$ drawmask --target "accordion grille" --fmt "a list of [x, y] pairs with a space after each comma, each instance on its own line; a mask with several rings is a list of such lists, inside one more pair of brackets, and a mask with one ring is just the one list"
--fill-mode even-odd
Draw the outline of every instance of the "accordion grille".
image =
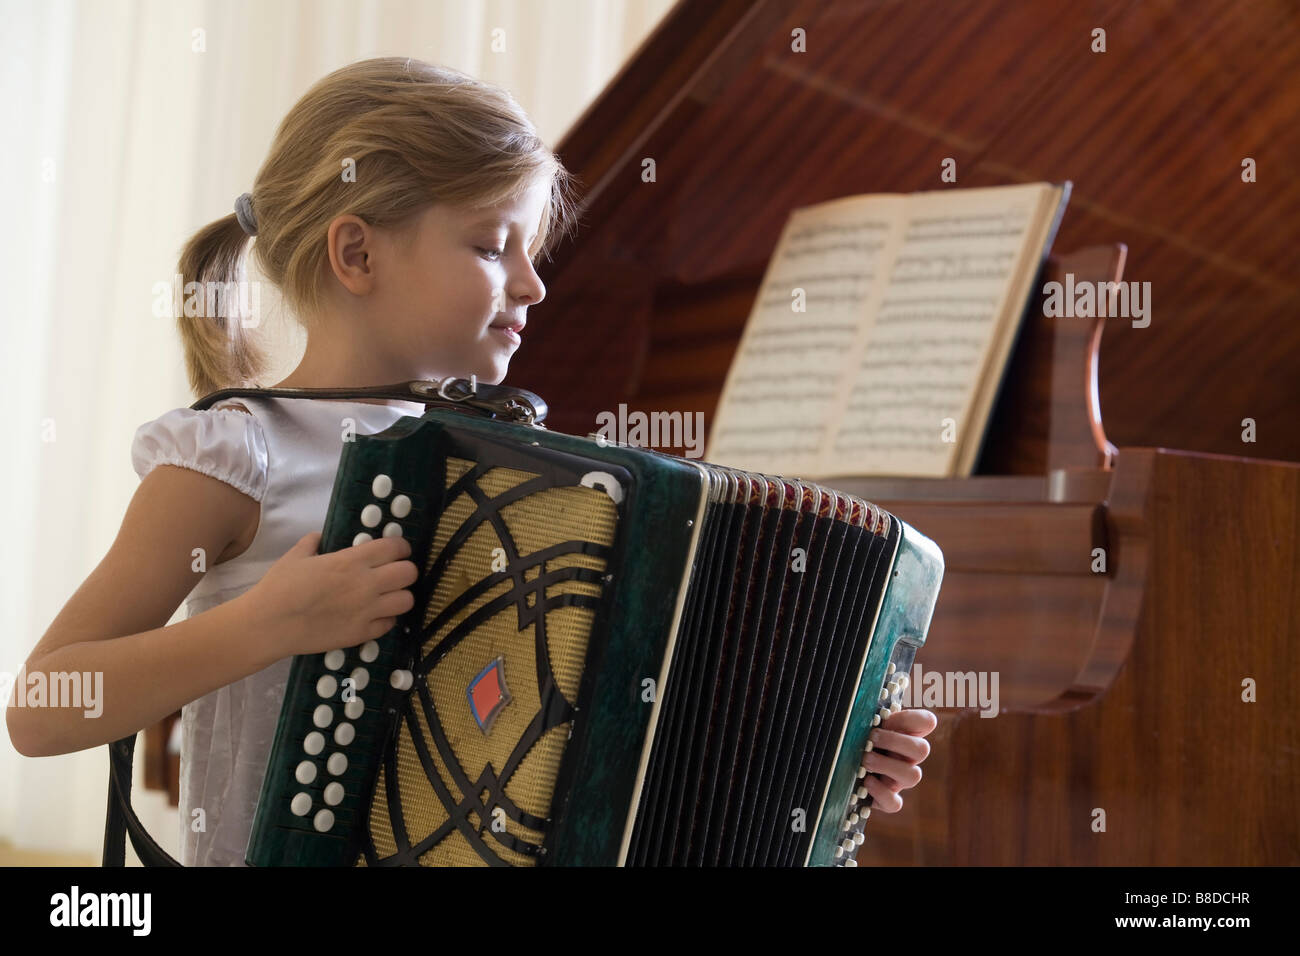
[[369, 818], [370, 839], [380, 862], [406, 861], [429, 865], [535, 864], [571, 724], [617, 519], [616, 505], [603, 490], [582, 486], [551, 486], [539, 475], [507, 468], [480, 469], [472, 462], [451, 458], [447, 468], [447, 499], [436, 528], [423, 578], [435, 582], [425, 609], [414, 687], [398, 723], [396, 741], [378, 775]]

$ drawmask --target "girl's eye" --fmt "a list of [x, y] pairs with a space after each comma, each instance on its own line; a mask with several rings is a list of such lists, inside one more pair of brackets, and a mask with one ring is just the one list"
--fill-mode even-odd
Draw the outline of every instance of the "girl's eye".
[[493, 256], [489, 261], [497, 261], [503, 253], [504, 250], [487, 249], [480, 247], [478, 251]]

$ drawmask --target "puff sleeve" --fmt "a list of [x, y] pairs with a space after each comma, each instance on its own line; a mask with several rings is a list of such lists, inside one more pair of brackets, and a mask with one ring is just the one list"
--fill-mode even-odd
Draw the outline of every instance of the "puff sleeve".
[[265, 495], [268, 476], [268, 456], [266, 440], [260, 423], [254, 415], [228, 408], [200, 410], [177, 408], [138, 428], [131, 447], [132, 465], [142, 481], [155, 466], [166, 464], [185, 467], [224, 481], [260, 503]]

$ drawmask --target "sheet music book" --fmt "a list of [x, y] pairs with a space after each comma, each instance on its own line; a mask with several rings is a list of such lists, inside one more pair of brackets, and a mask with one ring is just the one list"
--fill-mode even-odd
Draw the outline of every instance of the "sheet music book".
[[726, 381], [705, 454], [706, 460], [747, 470], [816, 480], [846, 475], [953, 477], [971, 474], [1037, 272], [1048, 253], [1072, 186], [1067, 182], [915, 193], [853, 196], [795, 210], [787, 222], [763, 280]]

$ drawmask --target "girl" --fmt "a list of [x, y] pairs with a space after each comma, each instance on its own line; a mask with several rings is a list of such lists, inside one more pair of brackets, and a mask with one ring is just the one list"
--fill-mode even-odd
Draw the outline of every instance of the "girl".
[[[27, 672], [103, 672], [103, 714], [93, 721], [74, 708], [8, 708], [7, 723], [14, 746], [28, 756], [59, 754], [109, 743], [182, 709], [181, 792], [182, 863], [241, 866], [293, 655], [324, 652], [383, 635], [411, 608], [417, 571], [405, 538], [390, 536], [322, 556], [316, 552], [344, 439], [385, 429], [402, 416], [424, 412], [416, 403], [257, 398], [220, 403], [208, 410], [174, 409], [137, 430], [131, 459], [142, 480], [107, 556], [63, 608], [26, 662]], [[238, 282], [249, 236], [259, 265], [309, 334], [303, 361], [279, 386], [338, 388], [457, 376], [500, 383], [525, 326], [527, 309], [546, 294], [532, 263], [574, 223], [569, 176], [509, 94], [456, 72], [405, 58], [377, 58], [338, 69], [311, 88], [285, 118], [251, 192], [239, 198], [235, 212], [203, 228], [185, 246], [178, 267], [186, 282]], [[266, 360], [239, 321], [212, 316], [179, 318], [189, 379], [196, 397], [264, 376]], [[901, 711], [876, 731], [867, 785], [882, 812], [902, 807], [897, 791], [917, 785], [935, 717], [927, 711]], [[164, 627], [183, 600], [187, 619]]]

